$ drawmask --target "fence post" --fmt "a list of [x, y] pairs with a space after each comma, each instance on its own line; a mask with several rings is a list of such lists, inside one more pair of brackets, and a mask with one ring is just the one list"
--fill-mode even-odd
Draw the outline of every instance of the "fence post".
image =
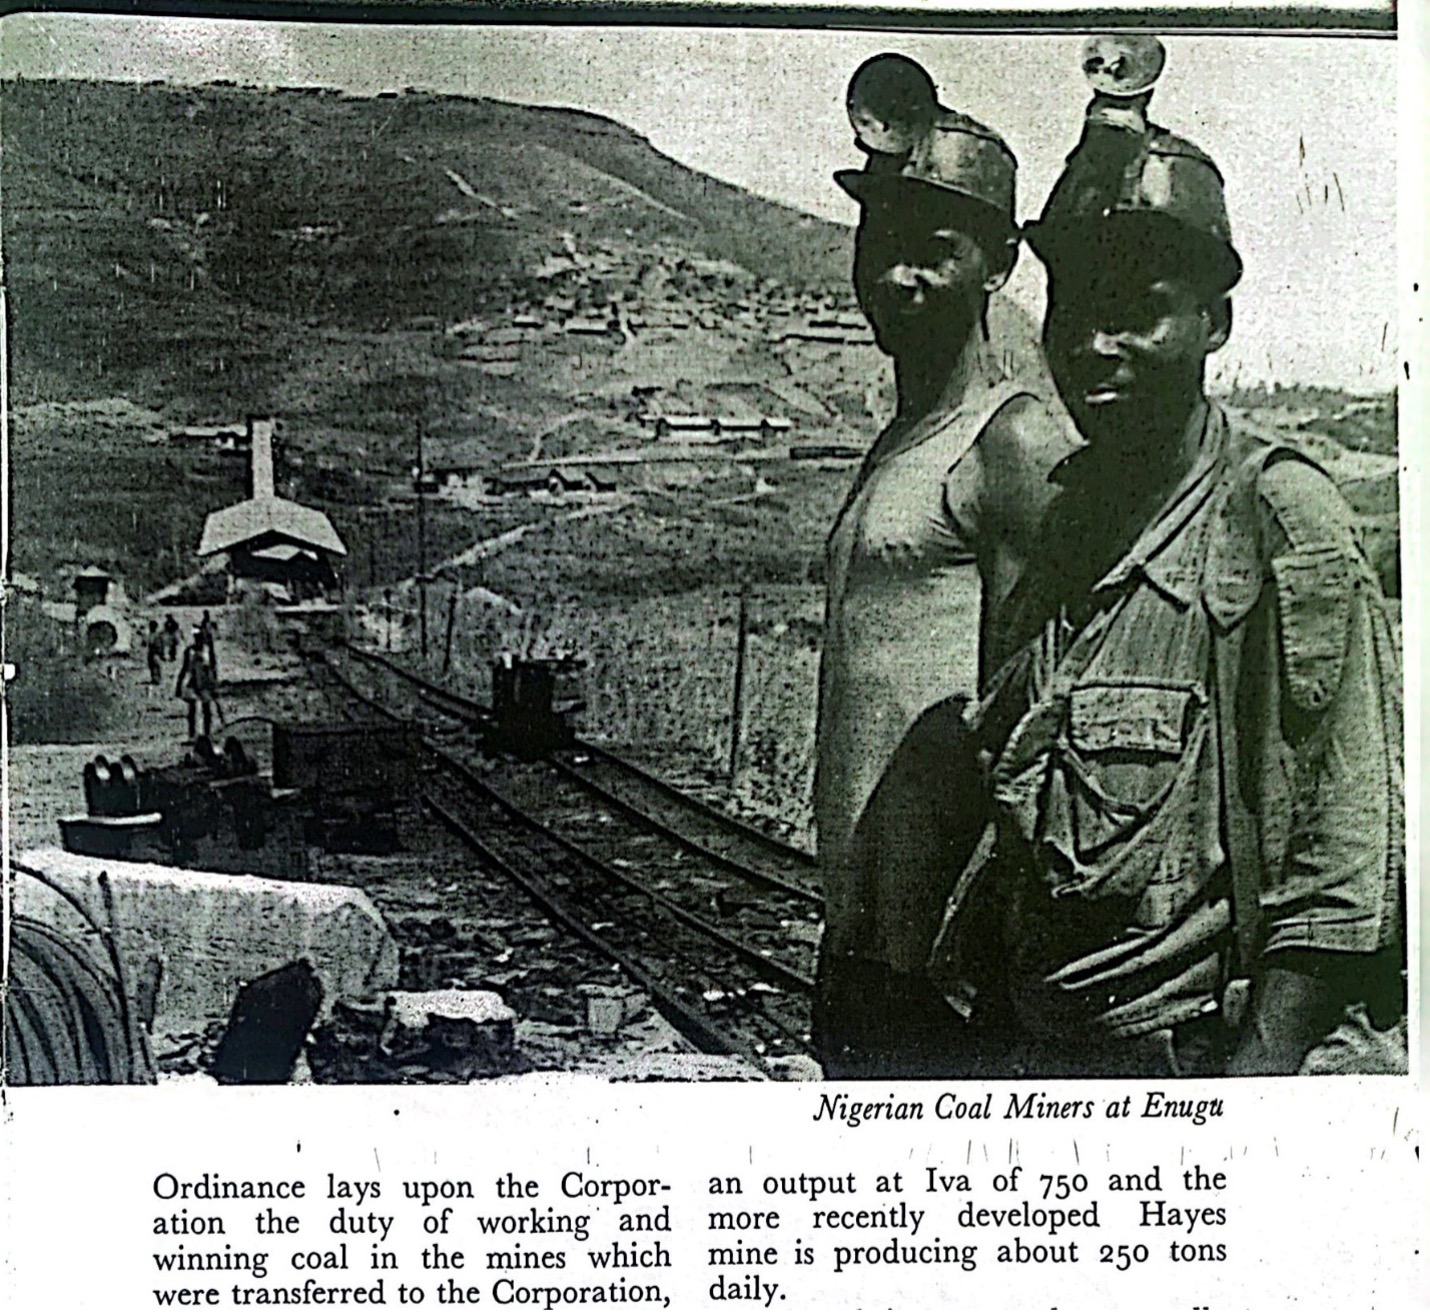
[[737, 768], [742, 730], [748, 622], [748, 601], [747, 588], [742, 585], [739, 596], [737, 627], [736, 656], [732, 703], [732, 717], [728, 771], [730, 786], [734, 786]]
[[454, 624], [460, 590], [460, 581], [454, 581], [453, 590], [449, 600], [444, 647], [444, 653], [442, 669], [444, 676], [448, 673], [451, 665]]

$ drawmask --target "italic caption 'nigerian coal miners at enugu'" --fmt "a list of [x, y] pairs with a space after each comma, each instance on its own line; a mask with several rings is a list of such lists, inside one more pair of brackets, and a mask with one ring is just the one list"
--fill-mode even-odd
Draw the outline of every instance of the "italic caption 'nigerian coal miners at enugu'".
[[1348, 508], [1326, 474], [1299, 451], [1242, 433], [1204, 392], [1205, 361], [1232, 332], [1231, 290], [1241, 276], [1218, 169], [1201, 149], [1146, 120], [1162, 47], [1149, 38], [1086, 50], [1095, 93], [1080, 142], [1027, 239], [1049, 273], [1044, 343], [1056, 385], [1085, 443], [1053, 471], [1058, 493], [1035, 574], [1025, 576], [1020, 605], [1042, 628], [995, 676], [974, 721], [989, 767], [996, 836], [962, 872], [930, 971], [970, 1018], [948, 1070], [981, 1075], [1201, 1075], [1395, 1068], [1404, 1050], [1382, 1041], [1404, 1018], [1402, 718], [1394, 641], [1377, 579], [1358, 545]]
[[867, 162], [836, 179], [861, 205], [853, 276], [858, 300], [895, 372], [897, 414], [869, 450], [829, 540], [827, 609], [817, 738], [816, 811], [826, 907], [815, 1016], [815, 1041], [827, 1076], [919, 1075], [945, 1065], [957, 1016], [930, 986], [926, 966], [955, 875], [984, 786], [963, 718], [984, 674], [1001, 664], [1022, 639], [1010, 601], [1029, 562], [1050, 493], [1049, 470], [1074, 445], [1065, 420], [1035, 394], [1036, 383], [1004, 377], [988, 341], [988, 300], [1009, 276], [1017, 252], [1014, 156], [996, 132], [939, 104], [930, 75], [910, 59], [884, 54], [861, 66], [848, 88], [848, 111]]

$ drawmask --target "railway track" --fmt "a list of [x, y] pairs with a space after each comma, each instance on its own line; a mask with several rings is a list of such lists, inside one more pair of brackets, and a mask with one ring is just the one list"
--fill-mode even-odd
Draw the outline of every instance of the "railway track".
[[[474, 748], [472, 737], [484, 708], [468, 699], [433, 688], [385, 660], [356, 664], [381, 672], [375, 692], [342, 657], [322, 664], [345, 698], [389, 719], [422, 722], [430, 761], [423, 792], [427, 808], [487, 865], [519, 885], [551, 918], [619, 965], [691, 1044], [707, 1052], [736, 1054], [761, 1067], [778, 1071], [778, 1059], [807, 1053], [813, 965], [819, 913], [818, 897], [805, 885], [782, 881], [778, 840], [740, 838], [765, 866], [748, 870], [731, 854], [730, 834], [703, 818], [709, 844], [692, 841], [693, 816], [651, 819], [659, 789], [631, 805], [613, 799], [613, 783], [598, 789], [580, 773], [583, 763], [491, 763]], [[675, 811], [680, 795], [666, 784], [665, 809]]]
[[[610, 804], [737, 873], [820, 905], [813, 854], [769, 835], [691, 795], [599, 745], [577, 740], [571, 747], [551, 755], [554, 767]], [[434, 709], [474, 724], [483, 724], [491, 710], [480, 702], [429, 681], [382, 654], [347, 644], [345, 654], [379, 668], [411, 687]]]

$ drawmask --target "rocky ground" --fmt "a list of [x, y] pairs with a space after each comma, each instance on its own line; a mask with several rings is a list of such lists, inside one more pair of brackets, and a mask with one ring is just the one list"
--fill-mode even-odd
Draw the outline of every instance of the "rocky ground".
[[[748, 1079], [754, 1074], [740, 1063], [695, 1054], [616, 968], [550, 922], [520, 891], [478, 867], [467, 850], [436, 824], [423, 819], [404, 851], [389, 857], [313, 853], [315, 879], [364, 889], [388, 924], [399, 947], [401, 990], [481, 990], [496, 993], [515, 1011], [515, 1071], [588, 1073], [615, 1079]], [[100, 752], [112, 758], [129, 751], [142, 766], [178, 761], [185, 751], [185, 706], [172, 696], [175, 667], [166, 665], [160, 685], [151, 687], [142, 659], [116, 659], [112, 671], [116, 697], [111, 727], [96, 744], [18, 744], [9, 754], [9, 845], [12, 852], [59, 844], [58, 817], [85, 812], [81, 775], [84, 763]], [[265, 768], [271, 759], [271, 720], [318, 721], [335, 718], [322, 693], [310, 683], [298, 658], [236, 633], [236, 617], [219, 613], [217, 652], [226, 725]], [[219, 1031], [180, 1038], [158, 1054], [161, 1067], [176, 1075], [202, 1068]], [[442, 1073], [407, 1068], [400, 1080], [442, 1079]], [[194, 617], [182, 615], [186, 631]]]

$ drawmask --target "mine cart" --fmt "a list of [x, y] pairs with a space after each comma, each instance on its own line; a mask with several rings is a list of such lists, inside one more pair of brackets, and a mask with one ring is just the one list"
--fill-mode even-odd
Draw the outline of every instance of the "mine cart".
[[581, 708], [577, 702], [563, 695], [567, 677], [580, 668], [580, 662], [571, 657], [525, 658], [503, 654], [492, 665], [492, 723], [487, 736], [487, 748], [532, 760], [570, 743], [573, 737], [568, 718]]
[[282, 724], [274, 725], [273, 774], [275, 785], [301, 791], [309, 811], [309, 840], [333, 851], [380, 853], [397, 849], [404, 831], [419, 818], [418, 772], [421, 758], [421, 735], [415, 727], [373, 722], [314, 725]]

